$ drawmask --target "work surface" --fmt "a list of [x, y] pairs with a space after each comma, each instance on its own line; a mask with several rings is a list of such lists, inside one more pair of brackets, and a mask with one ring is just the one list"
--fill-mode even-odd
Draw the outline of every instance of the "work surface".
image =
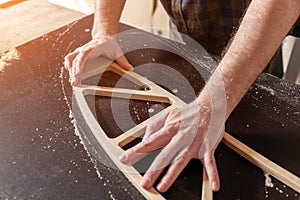
[[[70, 115], [72, 104], [72, 89], [67, 83], [68, 75], [62, 68], [64, 55], [89, 40], [92, 23], [92, 15], [83, 19], [36, 39], [17, 48], [21, 59], [12, 61], [11, 65], [0, 74], [0, 114], [1, 118], [0, 127], [0, 199], [144, 199], [118, 170], [112, 169], [94, 159], [87, 153], [74, 128], [74, 121]], [[300, 163], [298, 152], [300, 152], [300, 87], [265, 74], [260, 76], [227, 122], [226, 130], [254, 149], [300, 177]], [[272, 178], [274, 188], [265, 187], [265, 180], [264, 173], [259, 169], [223, 145], [216, 150], [216, 156], [222, 185], [220, 192], [214, 194], [214, 199], [300, 199], [299, 194]], [[164, 196], [168, 199], [199, 199], [201, 195], [202, 168], [200, 162], [192, 161], [171, 189]], [[132, 64], [136, 65], [152, 61], [156, 51], [152, 49], [146, 50], [142, 59], [137, 52], [129, 53], [128, 57]], [[180, 96], [180, 87], [176, 93]]]
[[67, 24], [73, 21], [81, 18], [85, 16], [84, 14], [77, 12], [52, 4], [48, 0], [30, 1], [24, 1], [19, 0], [15, 1], [11, 1], [11, 6], [3, 4], [0, 5], [0, 22], [1, 20], [0, 29], [1, 29], [0, 36], [0, 53], [10, 49], [15, 46], [22, 44], [35, 38]]

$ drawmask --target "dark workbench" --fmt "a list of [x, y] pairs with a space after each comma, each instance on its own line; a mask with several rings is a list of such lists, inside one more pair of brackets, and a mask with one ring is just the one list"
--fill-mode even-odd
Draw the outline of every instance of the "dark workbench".
[[[20, 54], [20, 60], [11, 61], [10, 65], [4, 72], [0, 73], [0, 119], [0, 199], [124, 199], [144, 199], [119, 171], [108, 167], [97, 160], [97, 156], [88, 154], [75, 132], [70, 113], [72, 102], [72, 88], [67, 84], [68, 74], [62, 70], [63, 64], [63, 59], [66, 54], [89, 40], [92, 23], [92, 15], [82, 19], [16, 48]], [[245, 143], [272, 160], [299, 176], [300, 176], [300, 160], [297, 152], [300, 152], [300, 86], [289, 83], [266, 74], [262, 74], [257, 80], [227, 122], [226, 130]], [[266, 199], [295, 199], [300, 199], [300, 195], [295, 192], [273, 178], [274, 188], [265, 188], [265, 179], [262, 171], [223, 145], [220, 145], [216, 153], [216, 159], [218, 163], [221, 181], [221, 190], [214, 195], [215, 199]], [[192, 161], [173, 186], [164, 196], [168, 199], [199, 199], [201, 194], [202, 166], [198, 161]], [[139, 57], [139, 52], [132, 52], [127, 55], [131, 63], [136, 66], [148, 62], [157, 54], [156, 50], [146, 49], [144, 53], [144, 58]], [[180, 86], [178, 85], [178, 95], [180, 96]], [[163, 61], [157, 57], [156, 62]], [[108, 159], [103, 152], [103, 158]]]

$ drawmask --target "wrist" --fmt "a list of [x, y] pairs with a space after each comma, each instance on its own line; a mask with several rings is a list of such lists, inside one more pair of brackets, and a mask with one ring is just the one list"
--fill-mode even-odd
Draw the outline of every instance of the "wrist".
[[115, 37], [117, 35], [118, 31], [118, 23], [115, 23], [107, 24], [103, 22], [94, 22], [93, 29], [91, 34], [93, 39], [96, 38], [103, 39], [103, 40], [107, 39], [111, 39]]
[[206, 89], [204, 89], [199, 95], [195, 101], [196, 105], [197, 103], [198, 112], [202, 115], [204, 114], [206, 118], [210, 118], [212, 110], [212, 104], [209, 93], [208, 93]]
[[102, 43], [116, 39], [115, 38], [115, 36], [110, 35], [106, 34], [102, 34], [96, 33], [98, 34], [92, 34], [92, 40], [95, 40]]
[[227, 99], [225, 87], [223, 82], [220, 78], [216, 78], [217, 76], [215, 73], [206, 84], [205, 86], [197, 98], [197, 102], [200, 108], [211, 115], [218, 116], [219, 119], [225, 123], [226, 118], [227, 120], [228, 103], [228, 99]]

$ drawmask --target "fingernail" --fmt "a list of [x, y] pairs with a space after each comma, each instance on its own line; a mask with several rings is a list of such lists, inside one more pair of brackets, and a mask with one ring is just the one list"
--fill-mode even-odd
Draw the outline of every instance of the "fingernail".
[[129, 63], [127, 71], [128, 70], [129, 71], [133, 71], [134, 69], [134, 67], [130, 64]]
[[127, 152], [125, 152], [121, 154], [119, 158], [120, 162], [122, 162], [126, 161], [127, 157]]
[[163, 182], [159, 183], [159, 185], [157, 187], [158, 191], [163, 192], [165, 192], [167, 189], [167, 184], [166, 186], [165, 182]]
[[211, 187], [213, 188], [211, 189], [215, 191], [219, 189], [218, 188], [217, 182], [213, 181]]
[[151, 185], [151, 180], [148, 178], [147, 177], [143, 177], [140, 184], [141, 184], [142, 187], [146, 189], [150, 188], [151, 187], [150, 183]]

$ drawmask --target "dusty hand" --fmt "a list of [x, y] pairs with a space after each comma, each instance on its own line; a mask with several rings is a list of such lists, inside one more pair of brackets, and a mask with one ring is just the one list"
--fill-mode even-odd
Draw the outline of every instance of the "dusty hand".
[[113, 61], [114, 60], [123, 68], [127, 70], [131, 70], [134, 68], [129, 63], [123, 54], [123, 53], [116, 41], [115, 38], [111, 38], [101, 39], [97, 38], [92, 40], [68, 54], [65, 58], [65, 67], [69, 72], [69, 80], [71, 85], [75, 85], [79, 82], [79, 77], [78, 77], [82, 70], [86, 61], [90, 58], [94, 58], [102, 55]]
[[146, 189], [151, 188], [166, 166], [170, 164], [170, 166], [166, 173], [157, 185], [157, 190], [164, 193], [173, 183], [191, 159], [195, 158], [201, 160], [207, 171], [212, 188], [216, 192], [220, 186], [218, 173], [216, 163], [214, 157], [214, 150], [221, 140], [223, 133], [223, 124], [221, 124], [222, 130], [213, 136], [209, 136], [210, 133], [209, 128], [211, 113], [210, 108], [206, 107], [200, 107], [196, 101], [188, 105], [187, 105], [180, 109], [176, 109], [162, 114], [149, 126], [147, 127], [145, 135], [142, 142], [123, 153], [120, 158], [120, 161], [126, 164], [132, 163], [139, 159], [148, 153], [158, 149], [163, 148], [159, 155], [155, 159], [150, 167], [143, 177], [141, 184]]

